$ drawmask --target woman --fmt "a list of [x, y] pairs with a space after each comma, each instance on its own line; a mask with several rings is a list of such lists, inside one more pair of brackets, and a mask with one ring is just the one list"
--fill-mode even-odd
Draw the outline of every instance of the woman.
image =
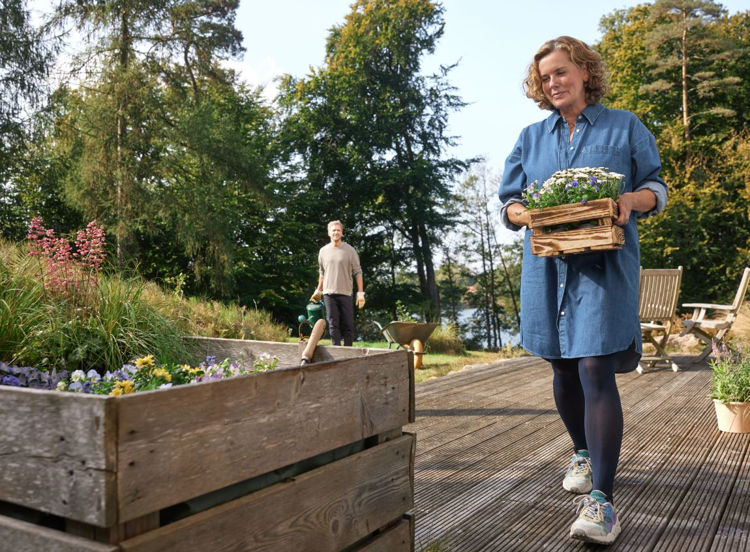
[[530, 252], [528, 229], [525, 234], [521, 291], [521, 343], [526, 350], [549, 361], [554, 372], [553, 389], [557, 409], [573, 442], [573, 455], [562, 485], [566, 491], [586, 494], [578, 498], [579, 514], [571, 528], [571, 537], [602, 544], [613, 543], [620, 531], [612, 494], [623, 433], [623, 414], [614, 373], [628, 372], [636, 368], [642, 350], [638, 308], [640, 254], [635, 219], [661, 211], [666, 203], [666, 185], [659, 175], [661, 165], [654, 137], [632, 113], [603, 107], [599, 102], [607, 90], [605, 69], [599, 55], [579, 39], [563, 36], [544, 43], [534, 57], [524, 83], [527, 97], [553, 113], [545, 120], [525, 128], [507, 159], [500, 189], [503, 223], [513, 230], [529, 225], [529, 217], [521, 193], [532, 181], [545, 182], [555, 171], [568, 168], [603, 167], [624, 175], [624, 189], [617, 201], [619, 213], [615, 222], [624, 228], [625, 242], [623, 249], [558, 257], [537, 257]]

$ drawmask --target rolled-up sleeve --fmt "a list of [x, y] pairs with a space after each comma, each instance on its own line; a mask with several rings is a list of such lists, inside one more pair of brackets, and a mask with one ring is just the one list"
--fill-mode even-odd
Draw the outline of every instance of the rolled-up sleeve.
[[523, 134], [522, 132], [513, 149], [510, 154], [506, 159], [503, 173], [498, 193], [502, 205], [500, 210], [502, 224], [506, 227], [514, 231], [521, 229], [521, 227], [512, 223], [508, 217], [507, 208], [514, 203], [520, 203], [525, 204], [522, 198], [522, 193], [526, 186], [526, 175], [524, 172], [522, 164], [522, 152]]
[[653, 192], [656, 198], [656, 206], [649, 211], [636, 213], [636, 218], [645, 218], [661, 212], [667, 204], [667, 184], [660, 176], [661, 164], [655, 138], [639, 120], [638, 127], [634, 133], [636, 140], [631, 149], [632, 159], [632, 191], [647, 189]]

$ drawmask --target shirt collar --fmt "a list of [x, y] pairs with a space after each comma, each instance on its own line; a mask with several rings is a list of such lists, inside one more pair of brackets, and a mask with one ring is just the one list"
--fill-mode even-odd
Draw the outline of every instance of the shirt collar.
[[[582, 114], [587, 120], [589, 124], [594, 125], [599, 116], [603, 111], [605, 107], [598, 103], [589, 105], [583, 110]], [[546, 128], [549, 133], [553, 132], [557, 125], [558, 124], [564, 121], [564, 117], [556, 110], [546, 119]]]

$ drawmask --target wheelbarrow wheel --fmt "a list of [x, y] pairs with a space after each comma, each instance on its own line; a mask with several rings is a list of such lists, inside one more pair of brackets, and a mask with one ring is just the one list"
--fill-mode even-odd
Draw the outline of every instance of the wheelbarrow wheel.
[[421, 340], [417, 339], [413, 339], [410, 343], [409, 348], [414, 354], [414, 369], [417, 370], [421, 368], [422, 364], [422, 358], [424, 354], [424, 346]]

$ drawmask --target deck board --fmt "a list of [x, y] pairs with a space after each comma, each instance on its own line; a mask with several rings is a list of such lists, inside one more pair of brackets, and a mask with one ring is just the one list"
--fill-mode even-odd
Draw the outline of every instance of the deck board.
[[[570, 525], [575, 518], [574, 496], [562, 490], [561, 483], [572, 447], [564, 427], [557, 414], [552, 393], [552, 374], [546, 361], [529, 357], [469, 368], [449, 376], [416, 385], [416, 421], [406, 429], [417, 433], [415, 476], [416, 551], [466, 552], [543, 550], [561, 552], [596, 549], [567, 537]], [[750, 435], [719, 433], [708, 394], [711, 373], [705, 364], [690, 364], [691, 358], [677, 358], [682, 371], [660, 370], [617, 375], [626, 422], [615, 493], [623, 530], [617, 542], [607, 550], [628, 551], [699, 551], [724, 552], [750, 550]]]

